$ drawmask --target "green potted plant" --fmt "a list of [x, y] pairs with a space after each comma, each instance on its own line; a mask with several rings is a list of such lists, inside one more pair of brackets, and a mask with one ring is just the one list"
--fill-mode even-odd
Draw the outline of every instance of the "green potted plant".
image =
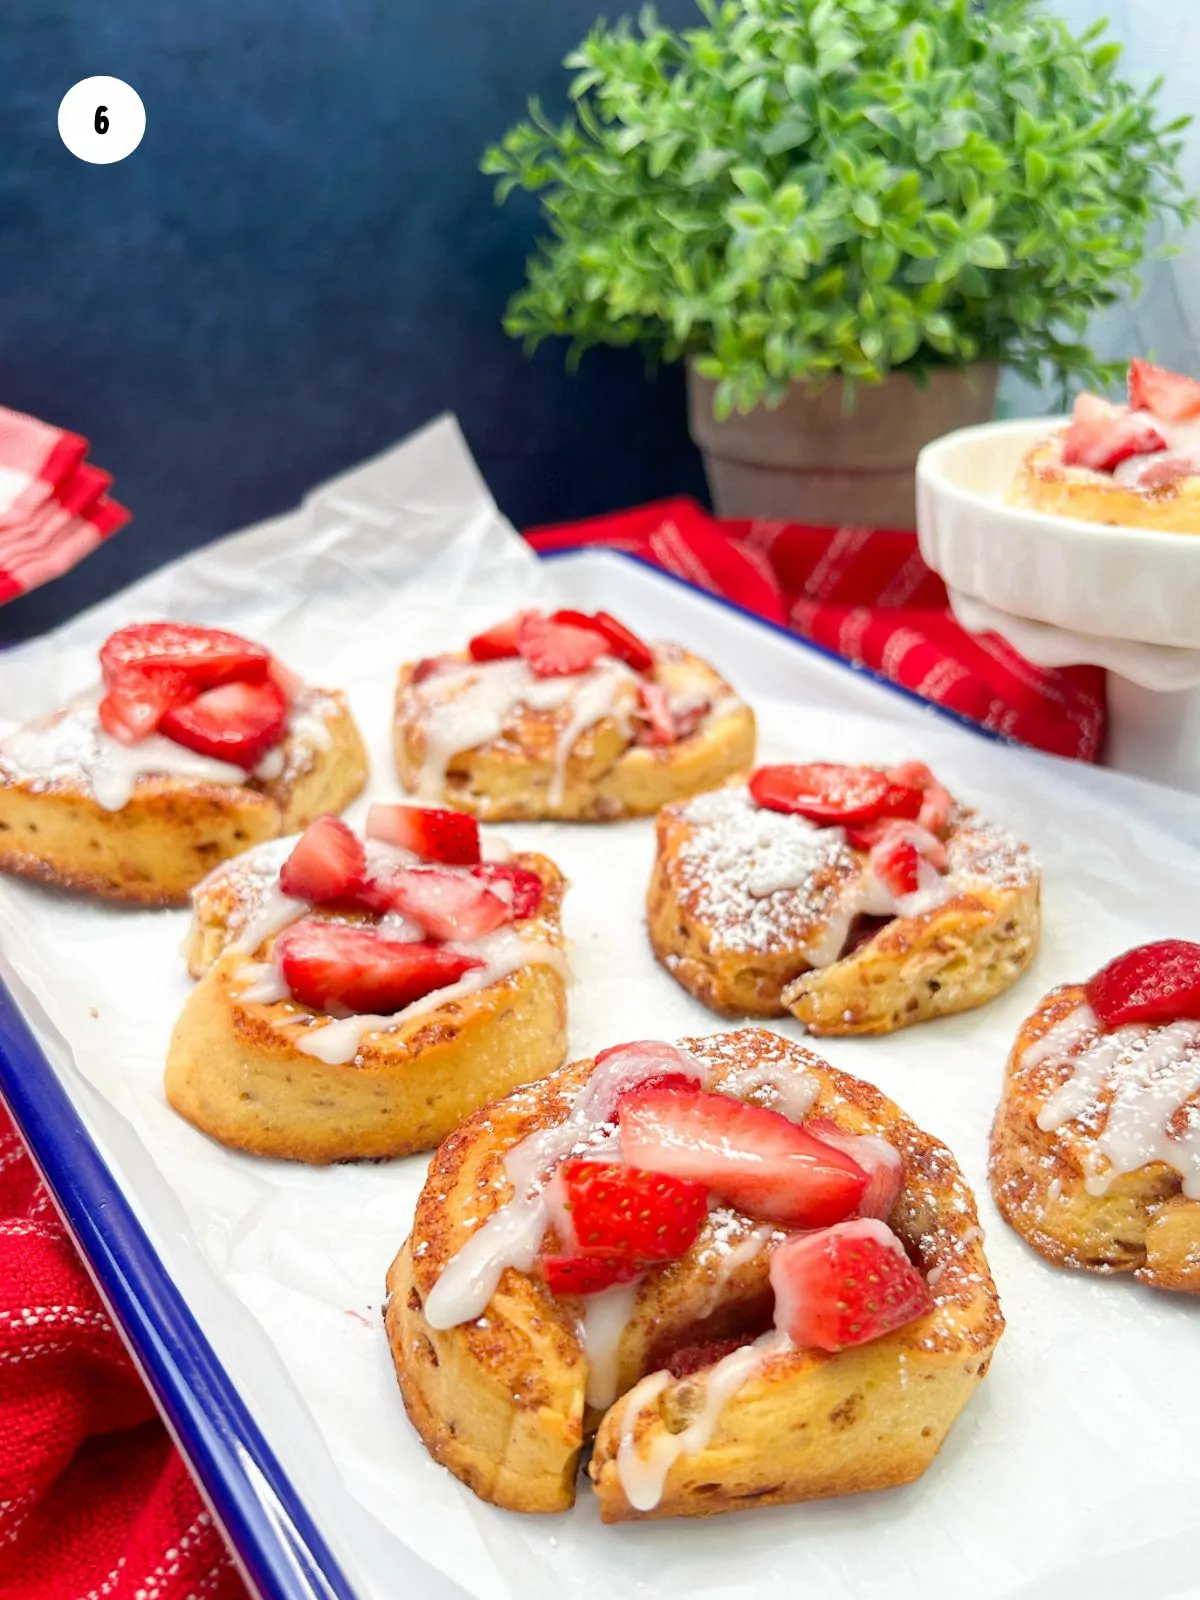
[[551, 334], [569, 338], [571, 362], [591, 345], [641, 346], [652, 360], [688, 361], [690, 418], [719, 511], [911, 527], [914, 459], [922, 444], [949, 428], [991, 417], [1000, 364], [1040, 381], [1108, 382], [1084, 339], [1089, 315], [1132, 287], [1155, 228], [1167, 212], [1188, 220], [1194, 203], [1181, 195], [1176, 134], [1187, 118], [1162, 127], [1154, 114], [1157, 85], [1139, 92], [1116, 75], [1120, 46], [1098, 41], [1103, 24], [1077, 38], [1034, 0], [696, 0], [704, 25], [678, 32], [644, 8], [637, 27], [599, 23], [570, 57], [572, 113], [556, 124], [537, 107], [483, 158], [502, 201], [516, 186], [540, 193], [548, 231], [507, 311], [506, 328], [532, 346]]

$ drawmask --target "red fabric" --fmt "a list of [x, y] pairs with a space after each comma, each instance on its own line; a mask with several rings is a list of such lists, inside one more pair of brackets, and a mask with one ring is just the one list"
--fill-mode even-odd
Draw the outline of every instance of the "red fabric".
[[0, 406], [0, 603], [10, 600], [69, 570], [129, 520], [129, 512], [106, 494], [112, 477], [86, 461], [87, 440], [26, 415]]
[[852, 527], [824, 529], [774, 522], [718, 521], [689, 499], [671, 499], [609, 516], [530, 532], [528, 538], [539, 551], [597, 545], [630, 552], [802, 635], [986, 727], [1052, 753], [1090, 761], [1098, 760], [1105, 730], [1105, 677], [1102, 668], [1087, 666], [1048, 670], [1029, 663], [996, 634], [970, 635], [953, 620], [942, 580], [923, 563], [913, 534]]
[[6, 1112], [0, 1104], [0, 1594], [7, 1600], [246, 1600], [246, 1592], [226, 1548], [99, 1299]]

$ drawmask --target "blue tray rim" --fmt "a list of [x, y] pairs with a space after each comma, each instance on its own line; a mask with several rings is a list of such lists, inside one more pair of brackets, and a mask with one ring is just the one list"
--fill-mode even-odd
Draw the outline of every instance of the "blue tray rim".
[[[253, 1590], [265, 1600], [356, 1600], [356, 1596], [293, 1486], [197, 1323], [79, 1117], [7, 986], [0, 982], [0, 1092], [114, 1318]], [[740, 605], [629, 553], [581, 543], [538, 554], [545, 562], [589, 552], [641, 568], [785, 638], [793, 647], [819, 656], [981, 737], [1003, 745], [1016, 742], [918, 694]]]

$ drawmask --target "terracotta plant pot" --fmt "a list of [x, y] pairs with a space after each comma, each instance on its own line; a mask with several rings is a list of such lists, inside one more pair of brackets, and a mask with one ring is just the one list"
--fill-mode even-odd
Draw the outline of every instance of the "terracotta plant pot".
[[716, 421], [711, 410], [715, 384], [688, 367], [689, 431], [703, 455], [709, 487], [719, 516], [756, 517], [832, 526], [850, 524], [903, 529], [916, 528], [915, 463], [921, 447], [948, 431], [992, 419], [999, 371], [996, 365], [980, 364], [967, 369], [936, 369], [923, 389], [905, 374], [894, 374], [879, 386], [858, 385], [852, 410], [844, 411], [842, 381], [832, 381], [819, 393], [794, 385], [780, 406]]

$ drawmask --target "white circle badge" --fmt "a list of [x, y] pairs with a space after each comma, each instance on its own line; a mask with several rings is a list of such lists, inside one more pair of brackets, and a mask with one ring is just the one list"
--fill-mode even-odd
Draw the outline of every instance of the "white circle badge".
[[66, 148], [79, 159], [92, 164], [108, 164], [122, 160], [133, 152], [142, 140], [146, 124], [145, 108], [139, 95], [130, 85], [115, 77], [95, 76], [77, 82], [65, 93], [58, 110], [58, 131]]

